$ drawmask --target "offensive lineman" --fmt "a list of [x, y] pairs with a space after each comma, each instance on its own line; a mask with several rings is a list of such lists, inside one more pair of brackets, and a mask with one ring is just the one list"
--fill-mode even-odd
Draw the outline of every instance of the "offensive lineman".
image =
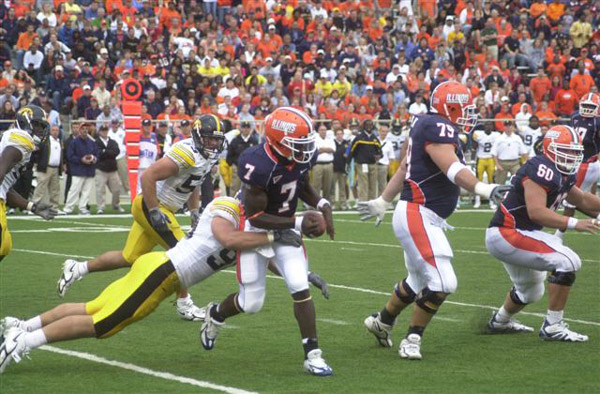
[[[134, 221], [123, 250], [107, 252], [89, 261], [80, 262], [69, 259], [64, 262], [62, 274], [58, 282], [57, 288], [59, 296], [63, 297], [74, 282], [80, 280], [90, 272], [105, 271], [131, 266], [140, 256], [149, 252], [158, 244], [167, 250], [173, 247], [185, 236], [173, 214], [187, 202], [191, 213], [192, 229], [197, 224], [199, 216], [199, 186], [215, 164], [224, 146], [224, 134], [222, 122], [215, 115], [204, 115], [195, 121], [192, 131], [192, 137], [176, 142], [163, 157], [145, 170], [142, 179], [142, 193], [135, 198], [132, 205], [132, 214]], [[196, 321], [203, 320], [204, 312], [194, 304], [184, 287], [179, 293], [177, 304], [177, 311], [180, 317], [185, 320]]]
[[[600, 179], [600, 163], [597, 158], [600, 152], [600, 95], [594, 93], [590, 93], [581, 98], [579, 107], [579, 111], [572, 116], [572, 127], [581, 137], [584, 150], [583, 162], [580, 166], [577, 175], [576, 186], [585, 192], [591, 192]], [[567, 201], [565, 205], [564, 215], [570, 217], [574, 216], [575, 211], [575, 207]], [[555, 233], [562, 241], [565, 232], [563, 229], [557, 229]]]
[[[476, 164], [476, 173], [478, 180], [483, 182], [483, 178], [484, 174], [487, 174], [487, 183], [493, 183], [494, 179], [495, 163], [492, 154], [492, 148], [496, 139], [497, 139], [500, 133], [493, 131], [494, 123], [490, 122], [486, 122], [483, 131], [479, 130], [475, 130], [473, 134], [473, 139], [476, 149]], [[475, 197], [475, 203], [473, 207], [476, 209], [480, 207], [481, 203], [481, 196], [477, 195]], [[490, 206], [493, 207], [493, 201], [490, 201]]]
[[29, 162], [33, 151], [46, 140], [50, 128], [45, 111], [36, 105], [28, 105], [21, 108], [17, 113], [13, 127], [3, 132], [0, 142], [0, 261], [9, 254], [12, 248], [12, 238], [8, 228], [6, 213], [6, 205], [23, 210], [28, 210], [47, 220], [53, 219], [58, 212], [48, 204], [28, 201], [12, 189], [19, 176], [21, 168]]
[[[265, 122], [267, 142], [247, 149], [243, 152], [238, 161], [238, 174], [243, 183], [242, 189], [243, 203], [248, 219], [244, 225], [245, 231], [265, 231], [271, 229], [294, 229], [310, 235], [319, 223], [309, 217], [295, 217], [296, 209], [299, 198], [309, 205], [317, 208], [322, 212], [327, 224], [327, 232], [333, 240], [334, 229], [330, 203], [318, 195], [308, 180], [309, 171], [316, 161], [315, 133], [311, 119], [302, 111], [289, 107], [280, 107], [268, 116]], [[225, 319], [241, 313], [257, 313], [263, 306], [266, 288], [266, 270], [269, 259], [273, 262], [284, 279], [294, 302], [294, 314], [299, 326], [305, 355], [304, 370], [310, 374], [323, 376], [332, 375], [332, 370], [321, 356], [322, 352], [318, 344], [314, 303], [311, 296], [307, 278], [308, 262], [303, 248], [275, 243], [269, 250], [240, 252], [238, 259], [238, 271], [239, 292], [231, 294], [218, 305], [211, 303], [207, 306], [207, 317], [201, 329], [201, 341], [204, 348], [210, 351], [214, 346], [220, 329], [225, 323]]]
[[238, 200], [228, 197], [222, 197], [213, 201], [202, 214], [193, 233], [168, 251], [147, 253], [137, 259], [128, 273], [108, 286], [96, 299], [86, 303], [65, 303], [28, 320], [6, 317], [0, 321], [0, 333], [4, 339], [0, 347], [0, 374], [13, 361], [18, 362], [32, 350], [45, 344], [88, 337], [107, 338], [117, 333], [129, 325], [144, 318], [153, 312], [164, 299], [184, 288], [188, 288], [235, 262], [236, 250], [247, 250], [276, 243], [299, 247], [302, 243], [300, 235], [290, 230], [263, 232], [244, 232], [239, 230], [242, 219], [242, 208]]
[[[524, 164], [511, 181], [514, 186], [496, 212], [486, 232], [486, 247], [491, 254], [502, 262], [514, 285], [509, 292], [502, 307], [494, 313], [488, 324], [488, 330], [493, 333], [534, 331], [533, 329], [513, 320], [512, 316], [529, 304], [538, 301], [544, 295], [544, 282], [547, 272], [552, 272], [548, 278], [548, 311], [538, 335], [544, 340], [576, 342], [588, 341], [588, 336], [570, 330], [563, 319], [563, 313], [576, 273], [581, 267], [581, 260], [575, 252], [562, 244], [559, 238], [542, 231], [543, 227], [594, 233], [600, 229], [600, 198], [582, 190], [576, 186], [576, 173], [584, 155], [580, 137], [570, 126], [553, 126], [544, 137], [544, 154], [536, 156]], [[598, 219], [579, 220], [561, 215], [554, 212], [565, 199], [585, 213]]]
[[403, 148], [407, 152], [400, 168], [379, 198], [360, 204], [359, 209], [362, 221], [377, 216], [376, 225], [381, 222], [390, 203], [402, 188], [401, 198], [394, 211], [393, 222], [394, 231], [404, 250], [404, 258], [408, 276], [396, 285], [387, 303], [381, 311], [366, 318], [364, 324], [369, 331], [374, 334], [381, 346], [392, 347], [390, 335], [397, 316], [410, 304], [415, 303], [407, 335], [401, 342], [399, 352], [401, 358], [419, 361], [422, 357], [420, 349], [422, 338], [425, 329], [448, 295], [456, 291], [457, 279], [451, 263], [453, 254], [444, 232], [448, 226], [445, 220], [455, 210], [460, 192], [460, 187], [487, 198], [500, 199], [512, 186], [480, 183], [465, 165], [459, 141], [459, 127], [473, 128], [477, 120], [470, 90], [466, 86], [454, 81], [448, 81], [438, 85], [431, 94], [431, 113], [414, 116], [409, 138]]

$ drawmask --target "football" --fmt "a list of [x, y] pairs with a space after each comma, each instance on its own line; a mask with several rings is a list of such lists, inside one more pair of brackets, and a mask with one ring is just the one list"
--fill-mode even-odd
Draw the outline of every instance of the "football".
[[[303, 216], [304, 218], [302, 224], [302, 233], [307, 236], [312, 238], [313, 237], [319, 237], [325, 233], [326, 229], [326, 222], [323, 216], [320, 212], [314, 211], [307, 211]], [[311, 232], [308, 232], [307, 227], [311, 227], [314, 222], [318, 223], [317, 229]]]

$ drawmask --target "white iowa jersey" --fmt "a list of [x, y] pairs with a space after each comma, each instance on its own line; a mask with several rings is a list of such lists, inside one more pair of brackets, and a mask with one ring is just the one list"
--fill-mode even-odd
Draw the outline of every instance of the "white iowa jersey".
[[532, 128], [528, 126], [524, 126], [521, 131], [517, 133], [522, 139], [528, 150], [532, 156], [535, 155], [533, 147], [534, 144], [539, 138], [542, 134], [540, 128], [536, 129], [532, 129]]
[[19, 176], [20, 170], [24, 165], [28, 163], [31, 157], [31, 153], [35, 150], [35, 145], [31, 136], [27, 131], [11, 128], [4, 132], [0, 141], [0, 154], [2, 154], [7, 147], [11, 146], [19, 150], [22, 154], [21, 160], [12, 168], [10, 172], [6, 174], [0, 186], [0, 199], [5, 200], [7, 193], [17, 180]]
[[216, 217], [220, 217], [232, 223], [236, 230], [239, 229], [242, 213], [240, 202], [232, 197], [220, 197], [212, 201], [206, 208], [200, 218], [196, 228], [192, 234], [178, 242], [176, 246], [166, 252], [173, 264], [183, 288], [188, 288], [211, 275], [216, 271], [232, 265], [236, 262], [236, 252], [224, 248], [214, 237], [211, 228], [211, 222]]
[[157, 196], [159, 201], [168, 209], [174, 212], [182, 207], [196, 187], [202, 183], [204, 177], [209, 173], [215, 162], [204, 158], [195, 146], [192, 139], [188, 138], [180, 141], [173, 145], [165, 155], [175, 163], [179, 168], [179, 172], [175, 175], [165, 180], [157, 182]]
[[476, 156], [479, 159], [483, 159], [492, 158], [492, 148], [496, 139], [498, 138], [500, 134], [496, 132], [493, 132], [488, 135], [484, 131], [480, 130], [476, 130], [473, 135], [473, 140], [477, 142], [478, 144]]

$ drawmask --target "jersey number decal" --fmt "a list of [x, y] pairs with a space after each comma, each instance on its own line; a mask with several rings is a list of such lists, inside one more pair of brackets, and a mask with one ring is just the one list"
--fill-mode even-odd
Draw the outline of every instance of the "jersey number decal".
[[444, 123], [436, 123], [437, 126], [440, 127], [440, 132], [439, 136], [442, 137], [454, 138], [455, 129], [451, 126]]
[[281, 194], [289, 193], [288, 194], [287, 199], [284, 201], [281, 208], [279, 208], [278, 212], [281, 213], [288, 211], [290, 207], [289, 203], [293, 198], [295, 194], [297, 184], [296, 180], [286, 183], [281, 186]]
[[250, 180], [250, 177], [254, 170], [255, 170], [255, 166], [247, 163], [245, 166], [245, 167], [248, 171], [247, 172], [244, 176], [245, 181], [246, 180]]
[[207, 258], [207, 263], [215, 272], [226, 267], [233, 264], [236, 260], [237, 251], [226, 249], [222, 249], [217, 256], [212, 255]]
[[203, 178], [202, 176], [194, 175], [190, 175], [186, 181], [182, 183], [179, 187], [176, 188], [176, 191], [183, 194], [193, 192], [197, 185], [201, 183], [200, 180], [204, 179]]
[[524, 138], [524, 142], [529, 148], [532, 145], [533, 139], [532, 135], [525, 135]]
[[548, 181], [552, 180], [554, 176], [554, 174], [553, 170], [547, 167], [546, 165], [541, 164], [538, 168], [537, 176]]
[[588, 130], [584, 127], [576, 127], [575, 130], [580, 136], [582, 140], [585, 138], [587, 131]]
[[488, 142], [486, 142], [485, 144], [484, 142], [483, 149], [484, 153], [490, 153], [492, 148], [492, 143]]

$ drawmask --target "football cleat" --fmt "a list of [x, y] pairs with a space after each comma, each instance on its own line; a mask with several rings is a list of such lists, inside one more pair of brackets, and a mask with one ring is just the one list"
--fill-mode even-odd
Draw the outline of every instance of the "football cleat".
[[493, 334], [512, 333], [529, 332], [533, 332], [535, 330], [533, 328], [525, 325], [516, 320], [512, 319], [506, 322], [500, 322], [496, 319], [497, 315], [497, 312], [494, 312], [490, 320], [487, 325], [487, 329], [489, 333]]
[[553, 324], [549, 324], [545, 318], [544, 322], [540, 330], [539, 335], [543, 340], [552, 341], [579, 342], [584, 342], [589, 340], [588, 336], [569, 330], [569, 325], [562, 320], [560, 322]]
[[22, 329], [22, 325], [23, 321], [17, 318], [8, 316], [0, 320], [0, 335], [2, 336], [6, 336], [7, 332], [11, 329], [16, 328]]
[[312, 375], [319, 376], [329, 376], [333, 374], [332, 368], [328, 365], [322, 357], [322, 351], [319, 349], [314, 349], [308, 353], [305, 361], [304, 362], [304, 370], [308, 373]]
[[24, 339], [26, 332], [18, 328], [14, 327], [7, 331], [4, 340], [0, 346], [0, 374], [2, 374], [8, 365], [13, 361], [20, 362], [23, 356], [27, 356], [29, 353], [29, 349], [26, 345]]
[[224, 326], [225, 322], [219, 322], [214, 319], [210, 316], [211, 308], [217, 305], [211, 302], [207, 305], [206, 310], [206, 316], [204, 322], [201, 327], [200, 333], [200, 337], [202, 345], [206, 350], [211, 350], [214, 346], [220, 329]]
[[393, 326], [386, 324], [382, 322], [379, 317], [379, 313], [367, 317], [364, 321], [364, 325], [368, 331], [372, 333], [376, 338], [381, 347], [392, 347], [393, 344], [390, 336]]
[[206, 308], [200, 308], [194, 304], [191, 298], [188, 298], [183, 304], [178, 301], [176, 302], [177, 308], [177, 312], [181, 319], [188, 321], [204, 321], [206, 316]]
[[67, 259], [63, 264], [63, 271], [59, 280], [57, 284], [57, 290], [59, 297], [63, 298], [67, 292], [74, 282], [82, 279], [77, 268], [78, 261], [70, 259]]
[[422, 356], [420, 352], [421, 338], [418, 334], [410, 334], [404, 339], [403, 339], [399, 347], [399, 354], [401, 358], [411, 360], [421, 360]]

